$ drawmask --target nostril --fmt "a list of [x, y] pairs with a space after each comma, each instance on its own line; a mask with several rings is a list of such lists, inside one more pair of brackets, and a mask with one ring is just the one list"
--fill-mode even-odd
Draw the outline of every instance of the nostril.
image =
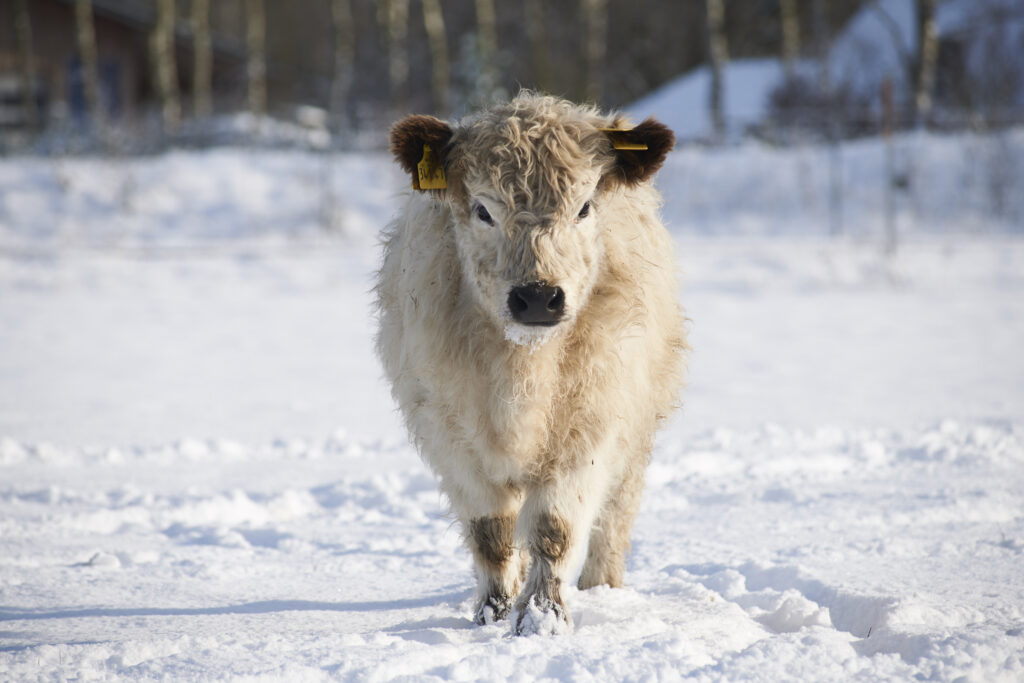
[[548, 302], [546, 307], [549, 312], [556, 313], [560, 313], [564, 307], [564, 294], [561, 288], [556, 287]]
[[509, 308], [514, 317], [518, 317], [529, 308], [529, 302], [523, 293], [522, 288], [514, 288], [510, 294], [508, 301]]

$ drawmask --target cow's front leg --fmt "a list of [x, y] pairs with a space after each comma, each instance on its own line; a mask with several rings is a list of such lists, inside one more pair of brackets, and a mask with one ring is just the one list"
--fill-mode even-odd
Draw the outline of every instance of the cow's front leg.
[[519, 635], [561, 633], [572, 629], [572, 621], [562, 597], [562, 588], [572, 581], [567, 575], [572, 543], [576, 540], [568, 522], [562, 515], [554, 511], [545, 511], [537, 516], [530, 534], [529, 548], [531, 555], [531, 564], [525, 587], [516, 604], [517, 615], [515, 631]]
[[517, 634], [546, 634], [566, 632], [572, 629], [572, 620], [563, 600], [562, 590], [573, 583], [571, 573], [578, 565], [581, 553], [585, 548], [597, 507], [602, 499], [609, 473], [599, 459], [588, 459], [584, 467], [549, 478], [530, 492], [520, 514], [519, 531], [525, 538], [531, 557], [530, 567], [525, 586], [516, 604], [517, 615], [515, 630]]
[[514, 542], [516, 519], [515, 513], [507, 512], [503, 514], [484, 515], [471, 519], [468, 526], [469, 537], [468, 542], [473, 553], [477, 574], [477, 598], [474, 618], [477, 624], [486, 624], [507, 618], [512, 608], [514, 599], [520, 587], [522, 557]]
[[477, 584], [474, 609], [474, 620], [481, 625], [507, 618], [522, 582], [521, 553], [515, 544], [514, 537], [518, 514], [523, 500], [522, 490], [506, 482], [500, 483], [482, 475], [477, 469], [466, 465], [463, 459], [453, 458], [444, 462], [439, 486], [449, 500], [462, 528], [464, 540], [473, 557]]

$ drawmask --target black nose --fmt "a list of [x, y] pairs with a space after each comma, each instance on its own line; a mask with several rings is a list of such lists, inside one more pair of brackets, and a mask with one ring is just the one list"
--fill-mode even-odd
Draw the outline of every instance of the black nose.
[[508, 306], [513, 318], [517, 322], [528, 325], [550, 326], [557, 324], [563, 314], [565, 298], [561, 288], [551, 286], [538, 282], [534, 282], [512, 288], [508, 298]]

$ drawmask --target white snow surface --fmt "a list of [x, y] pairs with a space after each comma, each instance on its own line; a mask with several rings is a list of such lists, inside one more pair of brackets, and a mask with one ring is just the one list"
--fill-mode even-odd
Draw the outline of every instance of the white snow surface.
[[[375, 154], [336, 158], [329, 181], [341, 215], [335, 232], [324, 233], [317, 211], [324, 157], [294, 153], [178, 152], [146, 160], [60, 161], [20, 159], [0, 163], [0, 680], [838, 680], [1020, 681], [1024, 672], [1024, 242], [979, 203], [932, 192], [958, 210], [945, 229], [930, 229], [919, 205], [894, 257], [881, 255], [866, 174], [851, 173], [850, 237], [824, 239], [814, 203], [744, 190], [743, 159], [777, 189], [814, 149], [787, 153], [745, 146], [729, 151], [679, 151], [660, 180], [677, 245], [693, 349], [683, 410], [663, 431], [654, 450], [623, 589], [567, 590], [573, 633], [515, 637], [507, 622], [475, 627], [470, 619], [474, 576], [468, 553], [431, 475], [408, 443], [372, 355], [372, 273], [378, 258], [375, 235], [405, 180]], [[935, 159], [956, 157], [941, 139], [924, 148]]]

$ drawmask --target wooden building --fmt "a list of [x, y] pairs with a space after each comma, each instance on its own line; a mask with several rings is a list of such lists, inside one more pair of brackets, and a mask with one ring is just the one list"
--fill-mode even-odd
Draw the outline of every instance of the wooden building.
[[[33, 74], [29, 88], [33, 95], [39, 124], [80, 120], [88, 116], [76, 30], [75, 0], [0, 0], [0, 128], [18, 128], [31, 123], [24, 97], [28, 72]], [[136, 121], [155, 102], [155, 91], [150, 42], [156, 19], [155, 0], [91, 0], [97, 59], [99, 101], [105, 119], [112, 123]], [[213, 53], [212, 75], [215, 104], [232, 108], [244, 97], [245, 71], [244, 18], [242, 0], [213, 0], [210, 4], [210, 25]], [[178, 0], [174, 31], [178, 81], [183, 100], [187, 106], [191, 89], [193, 55], [189, 3]], [[31, 48], [31, 68], [26, 70], [26, 34]], [[28, 11], [28, 35], [19, 25]]]

